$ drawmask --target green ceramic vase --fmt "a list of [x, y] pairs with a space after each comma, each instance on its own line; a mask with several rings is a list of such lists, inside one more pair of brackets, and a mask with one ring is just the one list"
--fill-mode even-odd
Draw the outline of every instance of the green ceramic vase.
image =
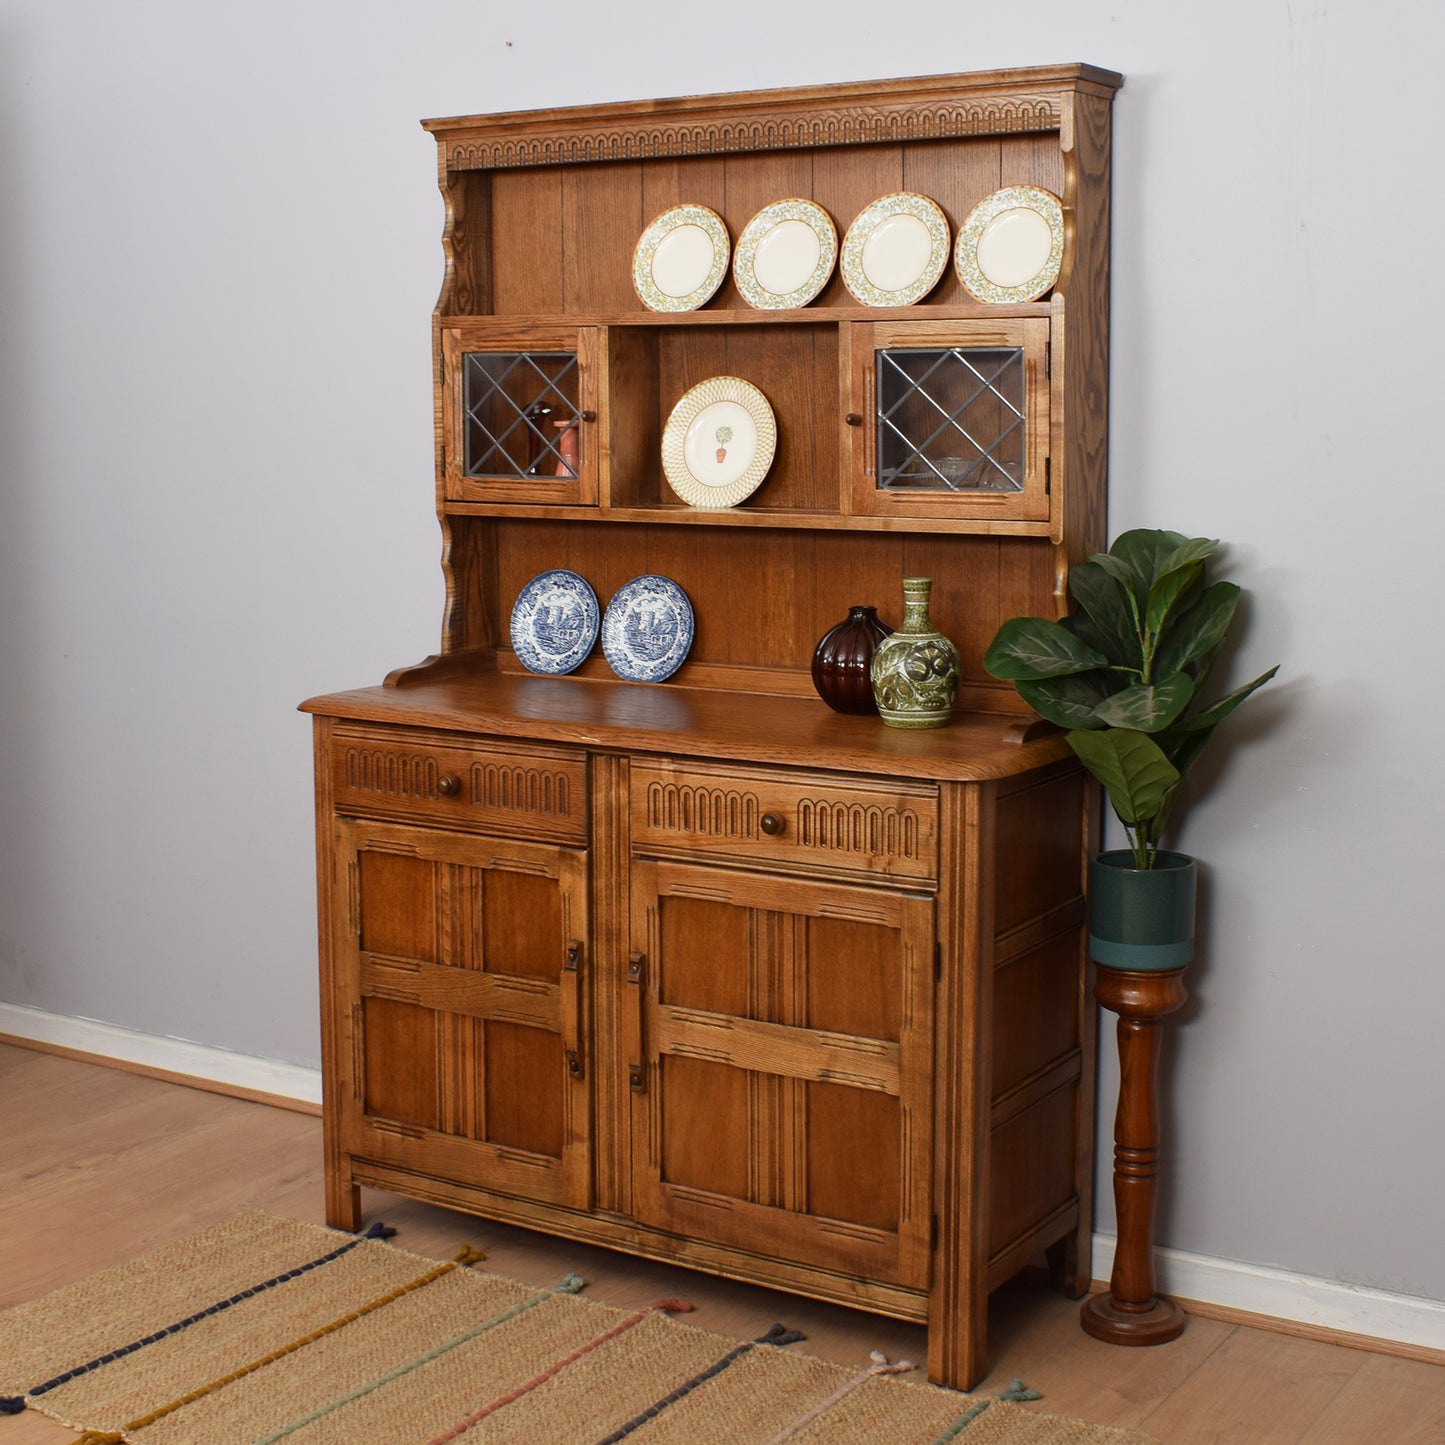
[[885, 723], [895, 727], [917, 729], [942, 727], [950, 721], [960, 679], [958, 654], [955, 646], [933, 626], [929, 613], [931, 578], [907, 578], [903, 580], [904, 618], [897, 630], [878, 645], [870, 666], [870, 679], [879, 714]]
[[1136, 972], [1159, 972], [1183, 968], [1193, 957], [1197, 863], [1191, 856], [1169, 852], [1159, 852], [1154, 869], [1136, 869], [1132, 852], [1122, 849], [1102, 853], [1090, 861], [1089, 952], [1094, 961], [1117, 969]]

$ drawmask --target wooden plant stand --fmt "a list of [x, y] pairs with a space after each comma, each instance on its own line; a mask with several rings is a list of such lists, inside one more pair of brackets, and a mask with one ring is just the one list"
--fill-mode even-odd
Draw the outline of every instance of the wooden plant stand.
[[1109, 1291], [1087, 1299], [1081, 1309], [1081, 1324], [1086, 1333], [1105, 1342], [1123, 1345], [1156, 1345], [1175, 1339], [1184, 1331], [1185, 1315], [1175, 1302], [1156, 1294], [1153, 1261], [1153, 1226], [1158, 1184], [1160, 1141], [1157, 1071], [1162, 1036], [1161, 1020], [1186, 1000], [1182, 969], [1156, 973], [1124, 971], [1098, 964], [1094, 994], [1102, 1006], [1119, 1015], [1117, 1033], [1121, 1073], [1115, 1127], [1114, 1189], [1117, 1219], [1117, 1243]]

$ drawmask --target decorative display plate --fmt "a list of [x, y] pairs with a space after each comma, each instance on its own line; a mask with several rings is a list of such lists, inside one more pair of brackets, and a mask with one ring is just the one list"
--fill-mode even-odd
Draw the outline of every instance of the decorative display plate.
[[684, 662], [692, 643], [695, 629], [694, 614], [688, 597], [673, 580], [649, 573], [627, 582], [610, 600], [602, 624], [603, 652], [615, 673], [624, 680], [638, 682], [660, 682], [671, 676]]
[[754, 385], [738, 377], [718, 376], [693, 386], [675, 405], [665, 427], [661, 447], [663, 471], [670, 486], [680, 499], [698, 508], [720, 509], [736, 505], [758, 488], [771, 466], [776, 446], [776, 422], [770, 404]]
[[512, 645], [519, 660], [533, 673], [562, 674], [571, 672], [584, 661], [597, 639], [599, 628], [599, 606], [592, 588], [581, 576], [568, 570], [558, 569], [539, 574], [522, 589], [513, 608], [510, 627]]
[[656, 217], [643, 234], [633, 254], [633, 285], [648, 308], [660, 312], [682, 312], [696, 309], [711, 299], [727, 272], [730, 252], [728, 232], [721, 218], [712, 210], [699, 204], [681, 204]]
[[997, 191], [973, 208], [958, 236], [954, 262], [961, 280], [973, 297], [992, 304], [1035, 301], [1056, 283], [1062, 264], [1064, 241], [1062, 206], [1058, 197], [1036, 186], [1013, 186]]
[[926, 196], [901, 191], [878, 198], [858, 215], [846, 233], [840, 266], [846, 287], [859, 302], [874, 307], [910, 305], [924, 297], [937, 283], [947, 265], [951, 238], [948, 223], [940, 207]]
[[819, 294], [832, 274], [838, 249], [836, 228], [826, 211], [812, 201], [787, 198], [764, 207], [747, 224], [739, 239], [733, 266], [735, 283], [745, 300], [756, 309], [787, 309], [805, 306]]

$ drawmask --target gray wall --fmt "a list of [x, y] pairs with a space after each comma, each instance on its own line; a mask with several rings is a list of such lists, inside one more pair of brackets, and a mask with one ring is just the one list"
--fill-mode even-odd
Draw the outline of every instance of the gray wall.
[[1178, 840], [1206, 863], [1204, 946], [1167, 1057], [1171, 1172], [1158, 1235], [1173, 1247], [1445, 1300], [1445, 1258], [1431, 1241], [1445, 1179], [1438, 1143], [1444, 986], [1434, 917], [1442, 862], [1436, 566], [1445, 502], [1438, 460], [1441, 206], [1434, 98], [1445, 11], [1425, 3], [1228, 0], [1193, 7], [1050, 0], [1023, 7], [923, 3], [857, 8], [556, 3], [529, 12], [444, 0], [435, 4], [2, 0], [0, 46], [0, 999], [299, 1063], [317, 1060], [308, 722], [292, 710], [307, 694], [368, 682], [435, 649], [442, 598], [430, 497], [429, 314], [442, 274], [433, 144], [416, 125], [426, 115], [1081, 59], [1126, 72], [1117, 117], [1112, 526], [1156, 525], [1228, 539], [1229, 572], [1254, 594], [1235, 675], [1283, 661], [1282, 675], [1240, 718]]

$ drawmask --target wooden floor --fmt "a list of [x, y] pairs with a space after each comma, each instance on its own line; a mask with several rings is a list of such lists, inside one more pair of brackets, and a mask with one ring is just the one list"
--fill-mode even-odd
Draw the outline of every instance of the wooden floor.
[[[319, 1119], [0, 1043], [0, 1308], [30, 1298], [250, 1207], [319, 1223], [324, 1219]], [[1441, 1445], [1445, 1440], [1445, 1367], [1194, 1317], [1178, 1342], [1147, 1349], [1111, 1348], [1082, 1334], [1076, 1305], [1032, 1284], [1013, 1284], [995, 1294], [990, 1315], [991, 1372], [977, 1391], [998, 1392], [1016, 1377], [1044, 1393], [1039, 1410], [1143, 1429], [1167, 1444]], [[571, 1268], [588, 1277], [588, 1296], [629, 1307], [679, 1293], [697, 1305], [691, 1324], [751, 1339], [777, 1319], [806, 1333], [804, 1349], [842, 1363], [861, 1365], [871, 1349], [922, 1361], [925, 1332], [917, 1327], [647, 1263], [368, 1191], [366, 1216], [398, 1226], [397, 1244], [419, 1253], [449, 1258], [463, 1242], [487, 1251], [486, 1267], [535, 1284], [551, 1283]], [[0, 1445], [62, 1445], [75, 1437], [32, 1411], [0, 1419]]]

